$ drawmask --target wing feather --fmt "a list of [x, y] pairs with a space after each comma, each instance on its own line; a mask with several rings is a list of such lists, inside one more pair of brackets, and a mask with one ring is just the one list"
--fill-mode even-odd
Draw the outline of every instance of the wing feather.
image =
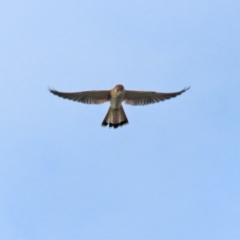
[[177, 92], [165, 93], [158, 92], [144, 91], [131, 91], [126, 90], [125, 92], [124, 101], [126, 104], [133, 105], [145, 105], [155, 103], [166, 100], [172, 98], [173, 98], [183, 93], [189, 89], [190, 87], [186, 88], [185, 88], [182, 90]]
[[105, 102], [109, 101], [110, 97], [110, 91], [94, 91], [76, 92], [71, 92], [73, 93], [67, 92], [60, 92], [53, 89], [49, 89], [49, 91], [55, 95], [56, 95], [63, 98], [79, 102], [87, 104], [101, 104]]

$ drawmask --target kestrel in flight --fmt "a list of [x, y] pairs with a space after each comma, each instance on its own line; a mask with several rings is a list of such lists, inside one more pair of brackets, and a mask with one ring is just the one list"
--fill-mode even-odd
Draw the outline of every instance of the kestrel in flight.
[[124, 125], [128, 123], [128, 120], [123, 108], [122, 103], [123, 102], [127, 104], [135, 106], [138, 105], [145, 105], [155, 103], [169, 99], [178, 96], [186, 91], [191, 87], [189, 87], [177, 92], [165, 93], [150, 91], [139, 91], [125, 90], [123, 85], [119, 84], [110, 90], [91, 91], [77, 92], [69, 93], [61, 92], [51, 89], [49, 89], [51, 93], [60, 97], [79, 102], [87, 104], [101, 104], [105, 102], [110, 101], [110, 106], [108, 111], [102, 123], [102, 126], [107, 126], [117, 128]]

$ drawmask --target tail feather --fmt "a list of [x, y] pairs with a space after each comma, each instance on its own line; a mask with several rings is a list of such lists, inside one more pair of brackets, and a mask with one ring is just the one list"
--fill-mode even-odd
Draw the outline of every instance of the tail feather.
[[121, 105], [121, 107], [117, 109], [113, 109], [110, 107], [102, 123], [102, 126], [106, 126], [109, 125], [109, 127], [119, 128], [117, 127], [122, 126], [128, 123], [128, 120], [124, 111], [123, 107]]

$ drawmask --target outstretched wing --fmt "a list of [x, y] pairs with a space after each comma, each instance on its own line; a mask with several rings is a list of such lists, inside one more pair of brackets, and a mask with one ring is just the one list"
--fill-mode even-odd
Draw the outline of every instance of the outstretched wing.
[[109, 101], [110, 97], [110, 91], [92, 91], [76, 92], [72, 93], [62, 92], [57, 91], [53, 89], [49, 89], [50, 92], [60, 97], [71, 100], [76, 101], [87, 104], [100, 104]]
[[126, 90], [125, 92], [124, 101], [126, 104], [133, 105], [145, 105], [155, 103], [169, 99], [177, 96], [183, 93], [189, 89], [190, 87], [186, 88], [185, 88], [182, 90], [177, 92], [165, 93], [158, 92], [144, 91], [130, 91]]

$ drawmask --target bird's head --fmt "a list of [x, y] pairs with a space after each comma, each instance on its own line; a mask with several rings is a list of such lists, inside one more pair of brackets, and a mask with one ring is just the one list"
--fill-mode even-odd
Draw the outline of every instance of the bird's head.
[[120, 94], [124, 93], [125, 90], [123, 85], [119, 84], [117, 85], [116, 85], [114, 89], [115, 93], [119, 95]]

